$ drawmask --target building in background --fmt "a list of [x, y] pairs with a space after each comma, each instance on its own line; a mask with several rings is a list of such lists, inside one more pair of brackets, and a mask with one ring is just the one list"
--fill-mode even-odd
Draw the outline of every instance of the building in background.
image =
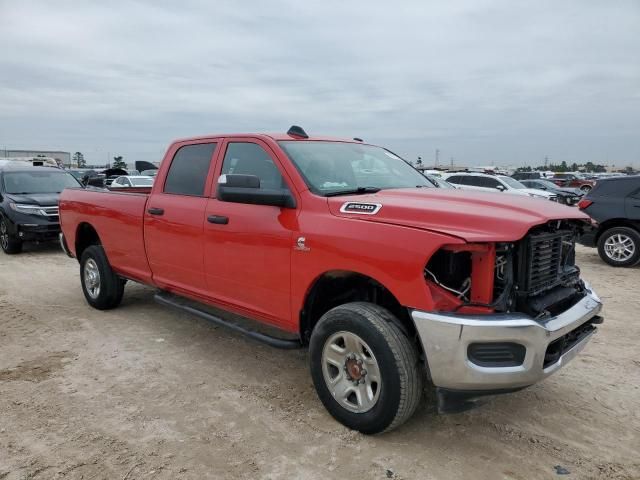
[[0, 156], [5, 158], [26, 157], [49, 157], [55, 159], [59, 164], [66, 165], [71, 165], [71, 156], [70, 152], [41, 150], [22, 150], [0, 149]]

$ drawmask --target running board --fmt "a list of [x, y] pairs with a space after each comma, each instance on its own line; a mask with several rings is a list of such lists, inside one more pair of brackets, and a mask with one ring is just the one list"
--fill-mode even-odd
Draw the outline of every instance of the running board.
[[230, 321], [224, 319], [191, 305], [186, 304], [191, 301], [166, 292], [160, 292], [155, 294], [154, 299], [157, 303], [175, 308], [184, 312], [189, 313], [218, 325], [224, 326], [243, 334], [255, 340], [279, 349], [297, 349], [303, 347], [299, 340], [279, 338], [246, 328]]

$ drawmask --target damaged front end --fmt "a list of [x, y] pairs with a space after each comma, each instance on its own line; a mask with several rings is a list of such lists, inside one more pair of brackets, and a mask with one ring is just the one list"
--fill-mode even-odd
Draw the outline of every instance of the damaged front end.
[[461, 313], [521, 312], [536, 318], [542, 318], [567, 309], [585, 295], [584, 283], [580, 279], [580, 270], [575, 264], [575, 242], [583, 227], [583, 222], [563, 220], [551, 222], [534, 228], [519, 242], [486, 244], [447, 245], [434, 254], [425, 267], [425, 279], [430, 289], [434, 303], [434, 310]]
[[449, 245], [443, 247], [426, 263], [424, 276], [433, 301], [433, 309], [429, 311], [412, 310], [411, 314], [425, 353], [430, 377], [438, 392], [438, 407], [441, 412], [458, 410], [473, 405], [473, 400], [481, 396], [518, 390], [537, 382], [563, 367], [583, 349], [604, 319], [599, 315], [602, 305], [596, 293], [580, 278], [580, 270], [575, 264], [575, 241], [585, 223], [577, 219], [549, 222], [531, 229], [524, 238], [516, 242]]

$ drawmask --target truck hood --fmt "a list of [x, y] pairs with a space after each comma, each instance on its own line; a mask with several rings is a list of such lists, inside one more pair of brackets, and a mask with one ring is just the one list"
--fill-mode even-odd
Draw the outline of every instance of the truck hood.
[[33, 194], [5, 194], [6, 197], [15, 203], [21, 204], [25, 204], [43, 206], [58, 206], [59, 194], [57, 193], [35, 193]]
[[[331, 213], [337, 216], [352, 218], [359, 220], [393, 224], [440, 232], [461, 238], [469, 242], [489, 242], [516, 241], [524, 237], [531, 228], [552, 220], [575, 219], [588, 221], [589, 217], [574, 207], [569, 207], [546, 200], [517, 195], [434, 188], [396, 189], [383, 190], [374, 194], [337, 196], [327, 198]], [[381, 207], [364, 214], [366, 207], [358, 209], [358, 204], [377, 204]], [[346, 207], [349, 202], [357, 206]]]

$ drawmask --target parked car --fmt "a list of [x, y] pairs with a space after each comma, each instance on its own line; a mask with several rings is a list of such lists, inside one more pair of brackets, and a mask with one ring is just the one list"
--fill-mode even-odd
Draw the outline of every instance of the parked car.
[[5, 165], [0, 168], [0, 246], [5, 254], [11, 254], [21, 253], [24, 242], [33, 241], [45, 241], [57, 239], [60, 232], [60, 227], [58, 213], [58, 200], [60, 192], [69, 187], [81, 187], [80, 183], [70, 174], [58, 168], [38, 167], [23, 165]]
[[509, 194], [527, 196], [554, 201], [557, 201], [558, 196], [554, 193], [538, 190], [528, 188], [516, 180], [508, 176], [469, 172], [455, 172], [444, 176], [445, 180], [460, 188], [464, 189], [491, 192], [495, 193], [497, 191], [504, 192]]
[[[434, 188], [426, 178], [392, 152], [363, 142], [310, 137], [299, 127], [292, 127], [287, 134], [214, 135], [177, 141], [168, 148], [150, 194], [67, 188], [60, 199], [63, 232], [61, 244], [68, 254], [79, 259], [81, 287], [88, 303], [96, 309], [116, 308], [123, 298], [125, 278], [156, 287], [158, 302], [232, 328], [273, 346], [292, 348], [308, 345], [311, 374], [318, 396], [330, 413], [347, 427], [369, 434], [389, 430], [407, 421], [421, 401], [425, 376], [436, 386], [439, 411], [466, 408], [473, 397], [523, 389], [560, 369], [586, 345], [602, 321], [600, 299], [580, 276], [574, 253], [575, 237], [590, 220], [582, 211], [524, 196], [490, 193]], [[278, 329], [282, 334], [265, 333], [223, 320], [206, 305], [216, 306]]]
[[155, 178], [148, 176], [136, 176], [130, 175], [128, 176], [120, 176], [114, 179], [110, 186], [112, 188], [121, 188], [144, 187], [152, 187]]
[[424, 175], [432, 184], [438, 188], [453, 189], [457, 188], [452, 184], [443, 179], [441, 176], [439, 176], [428, 174], [424, 174]]
[[146, 176], [155, 177], [157, 174], [158, 173], [158, 169], [149, 169], [141, 172], [141, 175]]
[[520, 180], [520, 183], [531, 189], [541, 190], [556, 194], [558, 198], [558, 202], [568, 205], [576, 205], [584, 194], [578, 189], [558, 187], [557, 185], [550, 181], [545, 179], [538, 179], [536, 180]]
[[588, 180], [582, 176], [577, 174], [569, 173], [557, 173], [549, 179], [551, 181], [557, 185], [561, 187], [566, 187], [577, 188], [581, 190], [585, 194], [589, 192], [593, 188], [596, 183], [596, 180]]
[[593, 190], [578, 203], [578, 207], [593, 219], [592, 228], [580, 237], [580, 243], [592, 247], [597, 247], [601, 259], [612, 266], [627, 267], [640, 263], [640, 176], [627, 176], [610, 178], [603, 180], [599, 180]]

